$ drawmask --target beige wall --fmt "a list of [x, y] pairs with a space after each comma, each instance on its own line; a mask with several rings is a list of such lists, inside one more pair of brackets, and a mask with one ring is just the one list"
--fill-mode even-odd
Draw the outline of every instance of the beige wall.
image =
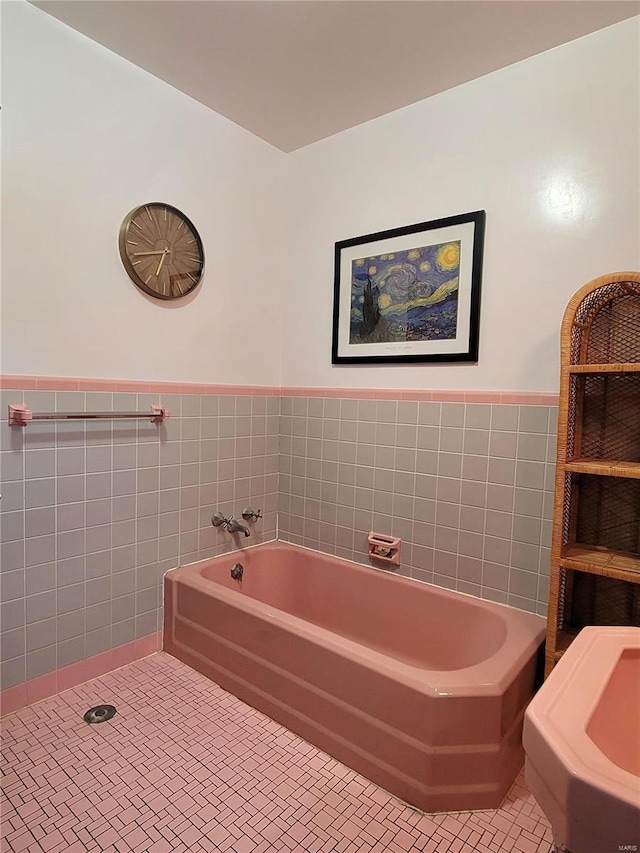
[[[3, 3], [2, 360], [0, 373], [267, 385], [280, 382], [281, 248], [283, 244], [281, 193], [285, 155], [159, 80], [21, 0]], [[126, 214], [140, 203], [165, 200], [185, 212], [200, 232], [206, 250], [205, 280], [192, 298], [168, 303], [147, 297], [133, 286], [120, 261], [117, 244], [119, 227]]]
[[[295, 356], [284, 359], [284, 386], [389, 387], [557, 392], [559, 323], [567, 301], [583, 283], [606, 272], [640, 268], [640, 30], [637, 17], [522, 62], [288, 155], [290, 264], [285, 317], [286, 349]], [[486, 234], [478, 365], [330, 366], [334, 241], [485, 208]]]
[[[287, 155], [21, 0], [3, 4], [3, 146], [2, 373], [302, 386], [377, 387], [543, 391], [557, 391], [559, 321], [568, 298], [583, 282], [604, 272], [640, 266], [640, 138], [639, 31], [634, 18]], [[479, 365], [418, 365], [403, 367], [330, 366], [334, 241], [475, 209], [487, 209]], [[130, 282], [118, 258], [117, 231], [125, 213], [146, 200], [164, 200], [184, 210], [199, 228], [207, 255], [205, 279], [195, 297], [170, 305], [144, 296]]]

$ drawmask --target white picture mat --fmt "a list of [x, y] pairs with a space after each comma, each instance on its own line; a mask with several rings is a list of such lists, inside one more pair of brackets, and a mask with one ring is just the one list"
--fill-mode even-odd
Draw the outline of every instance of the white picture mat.
[[[340, 283], [338, 356], [359, 355], [364, 356], [454, 354], [468, 351], [469, 344], [474, 237], [475, 223], [471, 222], [452, 226], [364, 243], [340, 249]], [[358, 259], [460, 240], [461, 245], [458, 296], [458, 311], [456, 337], [448, 340], [366, 343], [350, 344], [350, 329], [352, 262]]]

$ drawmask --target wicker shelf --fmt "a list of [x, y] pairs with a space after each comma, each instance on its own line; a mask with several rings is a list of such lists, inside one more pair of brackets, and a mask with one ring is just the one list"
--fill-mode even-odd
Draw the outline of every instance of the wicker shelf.
[[579, 628], [566, 628], [558, 632], [558, 637], [553, 655], [554, 661], [557, 662], [564, 653], [575, 638], [581, 629]]
[[570, 374], [587, 374], [592, 373], [596, 374], [607, 373], [640, 373], [640, 362], [634, 363], [596, 364], [571, 364], [566, 368]]
[[567, 472], [629, 478], [636, 479], [640, 478], [640, 462], [630, 462], [619, 460], [602, 460], [590, 458], [582, 458], [578, 457], [570, 460], [565, 463], [564, 467]]
[[577, 544], [563, 546], [561, 553], [560, 566], [566, 569], [591, 573], [635, 582], [636, 578], [640, 578], [640, 555], [593, 546]]
[[582, 628], [588, 625], [640, 625], [640, 272], [624, 272], [603, 276], [585, 285], [569, 302], [563, 319], [561, 338], [561, 364], [555, 494], [549, 587], [549, 604], [545, 671], [547, 676]]

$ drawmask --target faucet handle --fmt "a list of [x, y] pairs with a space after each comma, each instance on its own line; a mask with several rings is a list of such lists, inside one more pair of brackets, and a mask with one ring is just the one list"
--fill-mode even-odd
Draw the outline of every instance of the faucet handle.
[[226, 518], [222, 512], [216, 511], [212, 516], [211, 520], [211, 524], [215, 527], [219, 527], [228, 523], [230, 519]]
[[254, 519], [256, 520], [263, 517], [261, 510], [256, 511], [249, 507], [245, 507], [242, 511], [242, 515], [243, 519], [248, 520]]

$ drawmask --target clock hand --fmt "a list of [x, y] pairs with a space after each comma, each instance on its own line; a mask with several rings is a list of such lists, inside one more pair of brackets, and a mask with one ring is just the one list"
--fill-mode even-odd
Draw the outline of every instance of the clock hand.
[[156, 276], [159, 276], [160, 271], [163, 263], [169, 251], [168, 249], [165, 249], [159, 262], [156, 272]]
[[133, 253], [133, 256], [140, 256], [157, 255], [164, 254], [169, 250], [163, 250], [157, 251], [137, 252]]

